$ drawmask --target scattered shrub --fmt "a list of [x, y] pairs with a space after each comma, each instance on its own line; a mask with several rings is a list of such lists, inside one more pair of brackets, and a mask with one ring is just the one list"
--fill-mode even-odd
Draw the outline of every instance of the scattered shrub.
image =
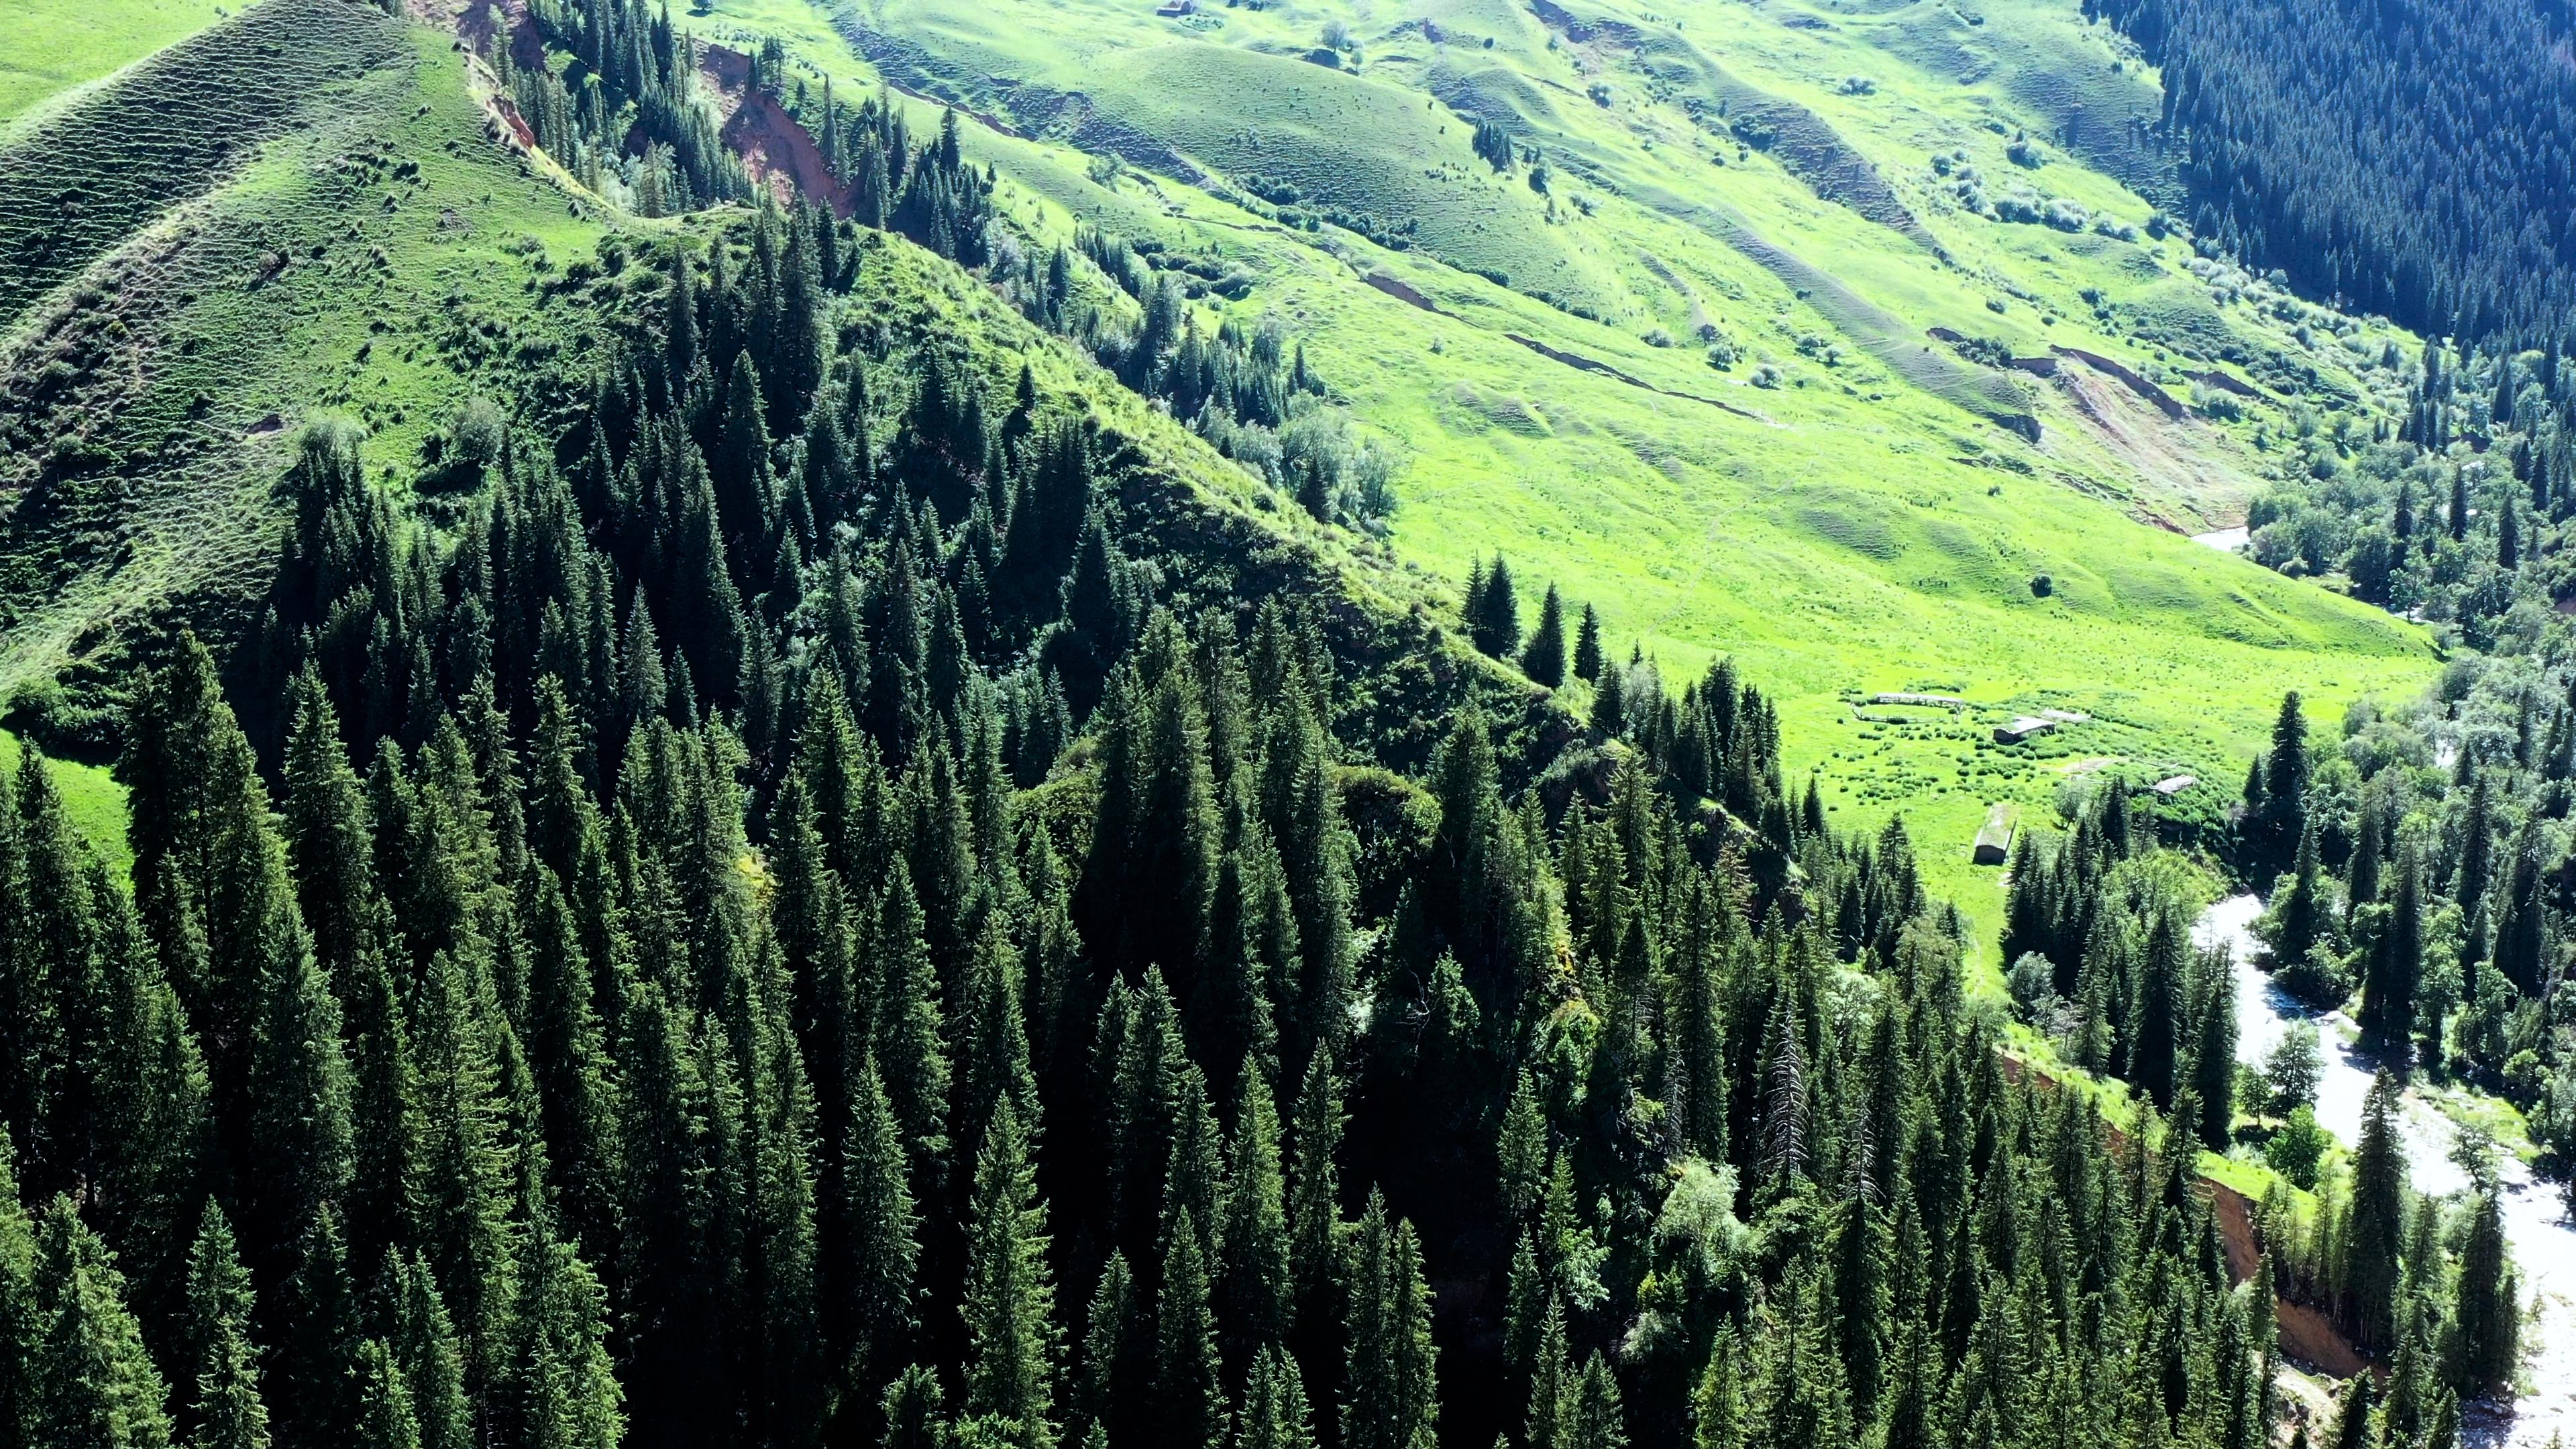
[[2303, 959], [2275, 967], [2274, 982], [2295, 997], [2309, 1004], [2329, 1009], [2340, 1007], [2351, 992], [2354, 982], [2349, 968], [2325, 943], [2319, 942]]
[[2312, 1109], [2302, 1105], [2292, 1113], [2288, 1123], [2271, 1137], [2265, 1148], [2265, 1158], [2269, 1166], [2294, 1185], [2304, 1190], [2313, 1190], [2318, 1180], [2318, 1171], [2332, 1139], [2318, 1124]]
[[2191, 390], [2190, 405], [2193, 411], [2204, 417], [2218, 420], [2235, 421], [2243, 418], [2245, 410], [2241, 400], [2228, 392], [2202, 384], [2195, 384]]
[[508, 424], [499, 407], [478, 395], [461, 406], [450, 429], [450, 460], [460, 467], [483, 468], [499, 460], [507, 439]]
[[115, 758], [119, 743], [120, 711], [114, 702], [75, 702], [55, 680], [45, 679], [25, 684], [10, 697], [5, 713], [0, 713], [0, 725], [30, 741], [55, 758], [102, 763]]
[[1965, 336], [1952, 343], [1954, 350], [1967, 359], [1981, 365], [2000, 369], [2009, 368], [2013, 360], [2013, 352], [2008, 344], [1998, 339], [1982, 337]]
[[2046, 200], [2028, 187], [2014, 186], [1995, 198], [1993, 204], [1994, 215], [1999, 220], [2012, 223], [2035, 224], [2043, 221], [2042, 208], [2048, 204]]

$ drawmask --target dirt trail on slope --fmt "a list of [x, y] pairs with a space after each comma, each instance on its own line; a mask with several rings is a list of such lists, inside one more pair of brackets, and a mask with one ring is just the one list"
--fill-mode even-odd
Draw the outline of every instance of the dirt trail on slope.
[[[1695, 402], [1755, 421], [1770, 423], [1768, 418], [1716, 398], [1662, 387], [1596, 359], [1561, 349], [1516, 332], [1505, 332], [1500, 335], [1554, 362], [1579, 370], [1604, 376], [1636, 388], [1664, 396]], [[1384, 271], [1373, 271], [1362, 278], [1365, 285], [1433, 315], [1460, 320], [1410, 284]]]
[[[2276, 1319], [2282, 1351], [2294, 1363], [2342, 1379], [2365, 1369], [2367, 1363], [2316, 1309], [2276, 1296]], [[2238, 1190], [2209, 1177], [2195, 1176], [2193, 1186], [2210, 1202], [2231, 1276], [2240, 1282], [2252, 1277], [2261, 1259], [2252, 1221], [2252, 1203]], [[2025, 1077], [2053, 1089], [2060, 1084], [2054, 1075], [2021, 1058], [2002, 1052], [1999, 1059], [2008, 1080], [2020, 1081]], [[2115, 1125], [2108, 1129], [2115, 1147], [2125, 1143], [2127, 1134]]]
[[1552, 361], [1580, 370], [1606, 376], [1630, 386], [1661, 395], [1704, 404], [1747, 419], [1768, 422], [1757, 414], [1721, 400], [1697, 394], [1663, 388], [1601, 361], [1557, 348], [1518, 333], [1504, 333], [1506, 338]]

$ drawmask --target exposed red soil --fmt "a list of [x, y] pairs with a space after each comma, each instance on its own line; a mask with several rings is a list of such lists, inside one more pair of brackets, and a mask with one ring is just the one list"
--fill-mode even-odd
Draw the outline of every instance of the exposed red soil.
[[717, 111], [723, 118], [721, 140], [741, 160], [753, 178], [784, 202], [800, 193], [828, 204], [837, 218], [848, 218], [854, 209], [851, 195], [833, 177], [813, 136], [770, 96], [749, 86], [750, 57], [722, 46], [708, 45], [701, 48], [699, 70], [711, 87]]
[[2329, 1323], [2321, 1312], [2306, 1305], [2280, 1300], [2276, 1302], [2276, 1318], [2279, 1328], [2278, 1340], [2284, 1355], [2294, 1362], [2335, 1378], [2348, 1378], [2366, 1368], [2365, 1361]]
[[421, 23], [453, 31], [483, 85], [488, 89], [484, 102], [496, 135], [521, 152], [537, 151], [535, 135], [489, 66], [496, 47], [506, 39], [514, 67], [542, 67], [545, 63], [542, 39], [529, 13], [526, 0], [406, 0], [409, 13]]
[[[545, 64], [542, 39], [531, 20], [526, 0], [466, 0], [461, 9], [455, 9], [452, 18], [455, 31], [479, 57], [490, 58], [497, 37], [506, 34], [510, 42], [512, 65], [524, 69], [541, 67]], [[430, 4], [453, 9], [456, 0], [426, 0]]]

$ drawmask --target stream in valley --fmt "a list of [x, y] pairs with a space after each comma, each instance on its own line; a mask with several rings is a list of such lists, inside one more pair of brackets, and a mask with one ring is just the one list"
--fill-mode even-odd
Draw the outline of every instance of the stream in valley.
[[[2511, 1404], [2465, 1406], [2464, 1440], [2483, 1449], [2544, 1449], [2561, 1433], [2576, 1444], [2576, 1233], [2556, 1186], [2536, 1180], [2527, 1165], [2500, 1147], [2495, 1160], [2503, 1190], [2503, 1216], [2528, 1314], [2522, 1331], [2524, 1392]], [[2198, 945], [2230, 949], [2238, 1006], [2238, 1059], [2258, 1065], [2296, 1022], [2315, 1024], [2324, 1068], [2315, 1110], [2319, 1123], [2348, 1146], [2356, 1141], [2376, 1062], [2353, 1048], [2354, 1025], [2343, 1013], [2316, 1013], [2277, 988], [2255, 964], [2251, 926], [2263, 906], [2257, 897], [2240, 894], [2207, 909], [2194, 932]], [[2467, 1174], [2452, 1160], [2453, 1126], [2414, 1088], [2407, 1091], [2399, 1128], [2417, 1191], [2448, 1194], [2468, 1186]]]

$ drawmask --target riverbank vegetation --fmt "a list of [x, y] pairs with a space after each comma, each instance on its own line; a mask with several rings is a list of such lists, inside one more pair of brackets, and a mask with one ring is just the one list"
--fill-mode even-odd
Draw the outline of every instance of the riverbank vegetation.
[[[2518, 1300], [2500, 1236], [2500, 1189], [2485, 1141], [2463, 1148], [2473, 1189], [2459, 1202], [2410, 1193], [2404, 1151], [2392, 1123], [2406, 1052], [2419, 1030], [2395, 995], [2403, 982], [2423, 975], [2421, 933], [2405, 936], [2407, 909], [2421, 914], [2420, 854], [2411, 840], [2399, 847], [2363, 929], [2365, 1035], [2387, 1060], [2349, 1155], [2333, 1153], [2313, 1114], [2318, 1072], [2316, 1037], [2292, 1035], [2257, 1069], [2239, 1064], [2236, 982], [2227, 949], [2194, 949], [2193, 924], [2210, 897], [2207, 876], [2180, 852], [2165, 847], [2116, 781], [2072, 796], [2069, 829], [2026, 836], [2015, 863], [2002, 950], [2014, 963], [2006, 982], [2019, 1014], [2076, 1067], [2119, 1078], [2202, 1149], [2253, 1155], [2317, 1197], [2313, 1210], [2275, 1204], [2256, 1235], [2280, 1268], [2277, 1290], [2322, 1309], [2356, 1348], [2385, 1357], [2398, 1384], [2381, 1416], [2415, 1442], [2437, 1383], [2463, 1398], [2494, 1393], [2509, 1381], [2515, 1359]], [[2259, 928], [2280, 962], [2309, 962], [2311, 976], [2349, 985], [2324, 919], [2339, 903], [2326, 899], [2315, 844], [2319, 824], [2303, 812], [2316, 786], [2304, 721], [2295, 696], [2285, 703], [2272, 752], [2253, 774], [2269, 787], [2235, 822], [2249, 853], [2285, 835], [2304, 842]]]
[[2255, 506], [2254, 555], [2285, 569], [2337, 570], [2355, 593], [2438, 623], [2452, 654], [2434, 687], [2415, 699], [2357, 701], [2322, 748], [2305, 751], [2307, 777], [2285, 794], [2280, 740], [2245, 781], [2243, 866], [2258, 879], [2278, 879], [2264, 929], [2282, 983], [2322, 1006], [2351, 1000], [2367, 1044], [2397, 1060], [2505, 1097], [2523, 1112], [2553, 1171], [2565, 1178], [2576, 1137], [2576, 1012], [2559, 988], [2568, 964], [2571, 777], [2576, 777], [2576, 644], [2560, 602], [2576, 592], [2568, 547], [2576, 470], [2569, 457], [2571, 387], [2557, 350], [2461, 356], [2435, 344], [2423, 354], [2410, 425], [2399, 438], [2358, 448], [2312, 439], [2298, 445], [2310, 463]]

